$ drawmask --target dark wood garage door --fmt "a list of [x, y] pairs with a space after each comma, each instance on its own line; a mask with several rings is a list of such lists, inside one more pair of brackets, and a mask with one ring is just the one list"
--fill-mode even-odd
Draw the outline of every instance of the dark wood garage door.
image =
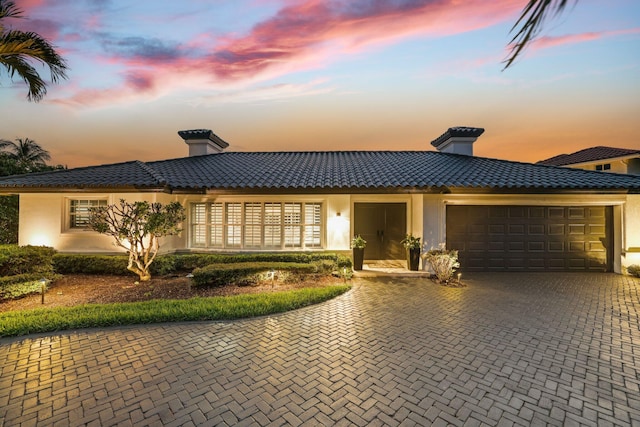
[[612, 208], [604, 206], [572, 207], [536, 206], [448, 206], [446, 213], [447, 248], [459, 249], [459, 258], [462, 271], [546, 271], [550, 270], [565, 271], [611, 271], [611, 227]]

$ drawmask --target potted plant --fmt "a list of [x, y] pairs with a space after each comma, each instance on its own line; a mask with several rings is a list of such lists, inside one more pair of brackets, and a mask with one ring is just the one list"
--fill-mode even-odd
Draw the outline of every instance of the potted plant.
[[421, 248], [421, 237], [416, 237], [411, 234], [407, 234], [405, 238], [401, 242], [405, 248], [407, 252], [407, 269], [414, 271], [418, 271], [419, 267]]
[[354, 270], [362, 270], [363, 266], [364, 254], [364, 249], [367, 242], [359, 235], [355, 235], [351, 242], [351, 247], [353, 251], [353, 266]]

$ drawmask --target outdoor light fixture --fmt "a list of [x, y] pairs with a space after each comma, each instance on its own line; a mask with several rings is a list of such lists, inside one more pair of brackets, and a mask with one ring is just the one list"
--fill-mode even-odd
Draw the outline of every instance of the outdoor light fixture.
[[45, 302], [45, 294], [48, 280], [44, 278], [43, 278], [39, 280], [39, 282], [41, 286], [40, 290], [41, 292], [41, 304], [44, 304]]

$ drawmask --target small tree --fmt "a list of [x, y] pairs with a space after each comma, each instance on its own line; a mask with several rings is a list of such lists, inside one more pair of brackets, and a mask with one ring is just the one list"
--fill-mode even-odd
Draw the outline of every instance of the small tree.
[[100, 233], [109, 235], [114, 237], [116, 246], [126, 249], [129, 255], [128, 270], [138, 274], [140, 281], [147, 281], [152, 278], [149, 269], [159, 250], [159, 237], [178, 234], [182, 230], [178, 227], [185, 219], [184, 207], [178, 202], [172, 202], [166, 205], [141, 201], [130, 203], [121, 198], [119, 204], [90, 208], [89, 224], [92, 229]]

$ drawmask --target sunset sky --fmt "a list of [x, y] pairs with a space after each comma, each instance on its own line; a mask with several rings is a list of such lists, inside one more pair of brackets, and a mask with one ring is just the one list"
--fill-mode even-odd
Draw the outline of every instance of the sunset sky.
[[177, 134], [178, 130], [208, 128], [230, 144], [229, 151], [384, 150], [433, 150], [429, 142], [453, 125], [483, 127], [487, 130], [475, 145], [475, 155], [530, 162], [596, 145], [604, 145], [640, 149], [640, 0], [580, 0], [547, 24], [541, 36], [511, 68], [502, 71], [512, 27], [527, 0], [337, 0], [333, 1], [293, 0], [184, 0], [179, 2], [156, 0], [15, 0], [28, 19], [10, 21], [11, 27], [38, 32], [55, 44], [70, 66], [69, 79], [51, 87], [41, 103], [27, 103], [24, 83], [0, 73], [0, 139], [31, 138], [50, 151], [53, 163], [72, 167], [135, 160], [145, 161], [187, 156], [188, 149]]

